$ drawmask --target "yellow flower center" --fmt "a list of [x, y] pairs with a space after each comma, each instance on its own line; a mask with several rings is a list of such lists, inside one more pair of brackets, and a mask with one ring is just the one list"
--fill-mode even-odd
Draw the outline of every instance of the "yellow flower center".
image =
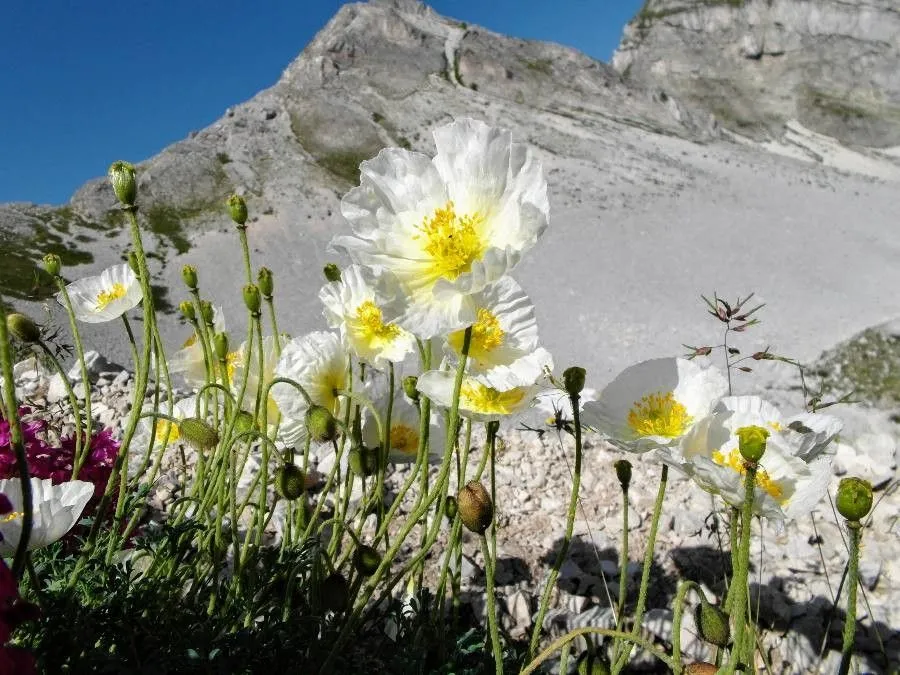
[[390, 447], [396, 451], [406, 455], [415, 456], [418, 451], [419, 436], [416, 430], [404, 424], [392, 425], [390, 432]]
[[[743, 476], [747, 473], [744, 464], [744, 460], [737, 449], [733, 449], [727, 456], [718, 450], [712, 452], [712, 457], [713, 461], [721, 466], [728, 467]], [[757, 486], [768, 494], [779, 503], [783, 503], [784, 492], [783, 488], [769, 476], [765, 470], [760, 467], [757, 470], [755, 481]]]
[[628, 414], [627, 419], [628, 425], [639, 436], [659, 436], [673, 438], [683, 435], [693, 418], [688, 415], [685, 407], [675, 400], [673, 392], [664, 393], [659, 392], [646, 395], [639, 401], [635, 402]]
[[180, 437], [180, 431], [178, 425], [172, 423], [167, 420], [159, 420], [154, 424], [155, 434], [155, 442], [161, 443], [168, 445], [177, 441]]
[[[485, 360], [489, 353], [504, 343], [505, 332], [500, 325], [499, 319], [491, 312], [483, 307], [477, 310], [476, 320], [472, 327], [472, 332], [468, 357], [480, 362]], [[465, 330], [458, 330], [448, 336], [448, 342], [457, 353], [461, 353], [464, 341]]]
[[226, 359], [226, 375], [229, 382], [233, 382], [235, 373], [237, 366], [241, 365], [242, 363], [241, 353], [238, 351], [234, 351], [227, 354]]
[[107, 307], [111, 302], [125, 296], [126, 290], [123, 284], [119, 283], [114, 283], [111, 289], [101, 291], [97, 296], [96, 305], [96, 310], [101, 311]]
[[420, 228], [424, 236], [425, 242], [422, 249], [432, 258], [432, 270], [435, 277], [443, 277], [452, 280], [469, 271], [473, 262], [481, 258], [486, 248], [479, 232], [483, 217], [478, 214], [461, 216], [456, 213], [453, 202], [449, 201], [443, 208], [438, 208], [430, 218], [426, 217]]
[[400, 335], [401, 329], [394, 324], [384, 324], [382, 310], [377, 307], [373, 301], [369, 300], [359, 305], [356, 311], [356, 320], [359, 327], [358, 331], [361, 338], [371, 346], [375, 346], [393, 341]]
[[0, 523], [7, 523], [24, 517], [24, 512], [17, 512], [13, 511], [3, 516], [0, 516]]
[[477, 382], [467, 382], [462, 385], [460, 396], [460, 400], [463, 407], [475, 412], [493, 414], [509, 414], [515, 410], [525, 396], [524, 388], [516, 388], [506, 391], [499, 391]]

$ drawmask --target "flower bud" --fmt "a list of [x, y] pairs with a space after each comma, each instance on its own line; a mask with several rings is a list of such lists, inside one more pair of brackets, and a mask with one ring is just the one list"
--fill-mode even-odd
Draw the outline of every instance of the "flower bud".
[[211, 327], [214, 325], [215, 315], [215, 311], [211, 303], [205, 300], [200, 300], [200, 311], [205, 324]]
[[685, 675], [714, 675], [718, 672], [718, 668], [713, 664], [706, 662], [696, 662], [686, 665], [682, 672]]
[[363, 477], [367, 477], [373, 475], [377, 469], [377, 454], [375, 450], [362, 445], [354, 445], [349, 452], [348, 463], [351, 471], [358, 476]]
[[406, 396], [415, 403], [418, 402], [420, 395], [417, 386], [418, 377], [411, 375], [403, 378], [402, 383], [403, 390]]
[[136, 254], [133, 250], [128, 252], [127, 257], [127, 262], [130, 268], [136, 276], [140, 277], [140, 265]]
[[341, 282], [341, 273], [339, 268], [336, 264], [332, 263], [327, 263], [323, 269], [323, 273], [328, 282]]
[[291, 501], [298, 499], [303, 494], [305, 486], [305, 477], [302, 470], [296, 465], [292, 463], [288, 463], [281, 467], [277, 470], [275, 484], [278, 494], [285, 499]]
[[256, 426], [253, 415], [251, 413], [242, 410], [237, 413], [235, 417], [234, 424], [235, 432], [238, 434], [244, 433], [255, 430]]
[[232, 195], [227, 199], [227, 204], [232, 220], [240, 227], [245, 226], [248, 216], [248, 212], [245, 200], [240, 195]]
[[246, 284], [243, 289], [243, 297], [245, 305], [252, 314], [258, 314], [260, 311], [261, 301], [259, 289], [255, 284]]
[[178, 427], [182, 438], [184, 439], [186, 443], [198, 451], [205, 451], [213, 448], [219, 443], [219, 436], [217, 431], [213, 427], [203, 420], [198, 418], [185, 418], [178, 423]]
[[137, 189], [134, 166], [124, 161], [116, 161], [110, 167], [108, 171], [108, 176], [116, 196], [120, 203], [128, 207], [134, 206], [136, 198]]
[[218, 360], [223, 361], [227, 359], [228, 353], [229, 343], [227, 334], [223, 332], [218, 332], [213, 337], [213, 344], [215, 353]]
[[260, 291], [265, 298], [271, 298], [274, 290], [273, 277], [271, 270], [266, 267], [262, 267], [259, 271], [258, 276], [258, 286]]
[[320, 588], [321, 600], [323, 608], [327, 611], [340, 612], [347, 608], [349, 604], [350, 596], [349, 586], [345, 578], [340, 573], [335, 572], [322, 581]]
[[743, 458], [749, 462], [758, 462], [762, 457], [765, 452], [769, 434], [768, 430], [758, 426], [747, 426], [736, 429], [739, 441], [739, 450]]
[[730, 637], [729, 617], [722, 609], [708, 602], [703, 594], [700, 593], [701, 602], [695, 611], [695, 622], [698, 628], [698, 632], [702, 639], [718, 647], [722, 648], [727, 647]]
[[623, 491], [627, 491], [629, 488], [632, 475], [632, 465], [627, 459], [621, 459], [614, 462], [614, 467], [618, 480], [619, 481]]
[[458, 503], [456, 497], [451, 495], [446, 498], [444, 511], [447, 518], [451, 522], [455, 519], [458, 512]]
[[179, 309], [184, 318], [193, 323], [196, 319], [196, 312], [194, 304], [188, 300], [184, 300], [179, 305]]
[[376, 572], [382, 561], [382, 557], [377, 550], [370, 546], [362, 545], [355, 550], [353, 561], [354, 566], [360, 575], [368, 577], [373, 575]]
[[25, 315], [20, 313], [11, 313], [6, 316], [6, 322], [7, 330], [16, 338], [26, 343], [34, 343], [40, 341], [40, 330], [34, 321]]
[[43, 260], [44, 268], [50, 275], [55, 277], [59, 275], [61, 267], [61, 260], [59, 256], [53, 253], [49, 253], [44, 256]]
[[873, 502], [873, 490], [870, 482], [856, 477], [849, 477], [841, 480], [837, 492], [836, 504], [838, 512], [847, 520], [853, 522], [858, 522], [870, 512]]
[[332, 441], [338, 439], [338, 425], [332, 413], [326, 408], [322, 406], [314, 404], [307, 409], [306, 414], [306, 426], [312, 440], [316, 442], [321, 443]]
[[573, 366], [566, 369], [563, 373], [563, 380], [566, 391], [571, 396], [578, 396], [584, 387], [586, 374], [585, 369], [577, 366]]
[[484, 486], [478, 481], [472, 480], [457, 495], [458, 512], [463, 523], [469, 530], [478, 534], [484, 534], [491, 523], [494, 508], [489, 495]]
[[182, 277], [185, 284], [190, 290], [197, 290], [198, 286], [198, 277], [196, 268], [191, 265], [184, 265], [182, 269]]

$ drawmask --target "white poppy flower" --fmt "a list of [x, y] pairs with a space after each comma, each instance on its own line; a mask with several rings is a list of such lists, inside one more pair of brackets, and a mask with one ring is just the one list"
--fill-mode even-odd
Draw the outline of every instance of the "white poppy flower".
[[[87, 503], [94, 494], [94, 485], [89, 482], [75, 480], [53, 485], [50, 479], [30, 478], [32, 492], [33, 524], [28, 543], [28, 550], [32, 550], [51, 544], [64, 536], [78, 521]], [[12, 504], [13, 512], [0, 518], [0, 533], [2, 537], [0, 544], [0, 557], [9, 557], [14, 555], [21, 535], [24, 512], [24, 503], [20, 478], [0, 480], [0, 494], [4, 494]]]
[[750, 426], [761, 427], [769, 431], [765, 453], [759, 462], [754, 499], [754, 513], [777, 520], [792, 519], [810, 512], [827, 490], [835, 446], [830, 444], [842, 427], [841, 421], [828, 415], [805, 413], [785, 419], [776, 407], [757, 396], [724, 397], [712, 413], [694, 426], [684, 439], [681, 448], [681, 461], [672, 464], [692, 478], [704, 490], [719, 495], [730, 505], [740, 508], [744, 498], [744, 462], [739, 450], [738, 429]]
[[[518, 414], [530, 406], [539, 390], [537, 386], [521, 386], [502, 391], [492, 388], [473, 378], [465, 376], [462, 383], [459, 400], [459, 416], [477, 421], [491, 421]], [[418, 378], [417, 387], [419, 391], [438, 405], [447, 408], [451, 408], [455, 378], [454, 372], [432, 370], [424, 373]]]
[[[203, 349], [196, 332], [193, 332], [183, 345], [181, 349], [173, 354], [169, 359], [168, 366], [170, 374], [181, 374], [188, 386], [201, 387], [206, 383], [206, 368]], [[214, 322], [213, 333], [224, 332], [226, 328], [224, 313], [220, 307], [213, 307]]]
[[[275, 377], [288, 378], [300, 384], [311, 398], [313, 404], [321, 405], [338, 417], [340, 413], [340, 400], [338, 392], [346, 388], [348, 381], [349, 355], [337, 334], [328, 332], [313, 332], [292, 340], [282, 347], [282, 352], [274, 373]], [[305, 436], [305, 416], [308, 405], [300, 392], [293, 386], [280, 382], [269, 390], [282, 416], [279, 437], [287, 445], [296, 445]]]
[[319, 296], [325, 307], [324, 314], [330, 327], [339, 329], [345, 344], [362, 360], [380, 369], [386, 362], [400, 363], [413, 350], [415, 337], [396, 324], [384, 321], [383, 314], [384, 307], [392, 302], [397, 291], [390, 275], [375, 276], [371, 270], [357, 265], [352, 265], [341, 271], [341, 281], [328, 283], [321, 289]]
[[540, 163], [524, 145], [513, 143], [510, 132], [468, 118], [458, 120], [433, 131], [437, 152], [434, 158], [397, 148], [383, 149], [376, 157], [360, 164], [360, 184], [343, 198], [341, 208], [355, 235], [334, 238], [333, 248], [346, 251], [355, 262], [395, 274], [409, 303], [397, 323], [421, 338], [443, 335], [474, 323], [477, 313], [470, 296], [506, 275], [545, 230], [550, 216], [546, 184]]
[[[534, 384], [546, 368], [553, 369], [552, 355], [545, 349], [538, 346], [538, 333], [533, 304], [515, 280], [510, 277], [505, 277], [471, 297], [476, 310], [476, 319], [473, 325], [466, 368], [477, 380], [500, 391]], [[451, 333], [447, 339], [446, 351], [456, 359], [461, 353], [464, 340], [465, 329]]]
[[[128, 264], [119, 264], [106, 269], [98, 276], [86, 277], [73, 282], [66, 287], [76, 318], [86, 323], [102, 323], [116, 319], [139, 304], [143, 297], [141, 287], [137, 277]], [[55, 295], [60, 304], [65, 305], [61, 291]]]
[[[387, 461], [395, 463], [408, 463], [416, 461], [419, 443], [420, 416], [419, 409], [406, 398], [402, 389], [398, 388], [394, 395], [389, 436], [390, 446]], [[428, 441], [429, 447], [429, 461], [439, 461], [443, 456], [443, 450], [445, 443], [445, 428], [441, 421], [442, 417], [433, 410], [430, 415], [430, 424]], [[381, 440], [378, 435], [378, 427], [368, 414], [364, 416], [363, 439], [367, 447], [380, 447]], [[374, 403], [383, 419], [386, 414], [387, 408], [387, 395], [386, 393]]]
[[582, 423], [606, 435], [616, 447], [633, 453], [675, 446], [694, 424], [710, 413], [717, 402], [727, 391], [727, 380], [715, 367], [703, 368], [693, 361], [680, 358], [660, 358], [642, 362], [626, 368], [601, 393], [597, 402], [588, 402], [583, 408]]
[[[260, 383], [259, 372], [259, 347], [255, 342], [250, 357], [247, 357], [247, 343], [243, 342], [236, 351], [228, 355], [227, 363], [229, 380], [235, 397], [239, 395], [245, 375], [245, 364], [249, 361], [249, 366], [246, 370], [246, 376], [247, 380], [243, 398], [240, 402], [240, 407], [249, 412], [254, 412], [258, 388]], [[278, 346], [273, 336], [264, 336], [262, 346], [263, 363], [262, 376], [262, 386], [264, 391], [275, 376], [275, 372], [279, 359]], [[270, 391], [267, 403], [267, 419], [270, 425], [277, 421], [279, 416], [279, 409]], [[285, 335], [281, 339], [282, 344], [288, 341]]]

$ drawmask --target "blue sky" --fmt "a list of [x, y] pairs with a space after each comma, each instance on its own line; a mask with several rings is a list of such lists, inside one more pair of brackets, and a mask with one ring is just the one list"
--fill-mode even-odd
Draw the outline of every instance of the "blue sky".
[[[63, 0], [5, 0], [0, 37], [0, 200], [63, 204], [84, 181], [102, 174], [113, 160], [141, 161], [219, 118], [227, 107], [245, 100], [277, 81], [282, 71], [344, 2], [336, 0], [265, 0], [261, 2], [230, 0], [141, 0], [94, 2]], [[619, 40], [623, 26], [639, 9], [642, 0], [435, 0], [429, 3], [439, 13], [518, 37], [548, 40], [575, 47], [595, 58], [608, 60]]]

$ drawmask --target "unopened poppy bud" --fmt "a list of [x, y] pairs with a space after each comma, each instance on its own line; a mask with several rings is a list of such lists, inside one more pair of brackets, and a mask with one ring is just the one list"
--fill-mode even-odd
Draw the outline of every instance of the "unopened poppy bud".
[[447, 518], [451, 522], [455, 519], [458, 512], [458, 503], [456, 497], [451, 495], [447, 497], [445, 503], [445, 507], [444, 511]]
[[382, 561], [382, 557], [377, 550], [370, 546], [366, 545], [361, 545], [355, 550], [353, 561], [354, 566], [360, 575], [368, 577], [371, 576], [376, 572]]
[[194, 304], [190, 301], [186, 300], [179, 303], [179, 309], [184, 318], [193, 323], [196, 319], [196, 312]]
[[298, 499], [303, 494], [305, 486], [305, 477], [302, 470], [296, 465], [292, 463], [288, 463], [281, 467], [277, 470], [275, 483], [278, 494], [285, 499], [291, 501]]
[[858, 522], [870, 512], [873, 502], [873, 490], [870, 482], [856, 477], [849, 477], [841, 480], [837, 492], [836, 505], [839, 513], [847, 520], [853, 522]]
[[213, 337], [213, 344], [217, 359], [223, 361], [227, 359], [228, 353], [229, 343], [227, 334], [223, 332], [218, 332]]
[[332, 263], [327, 263], [323, 269], [323, 273], [326, 279], [330, 282], [341, 282], [341, 273], [339, 268], [336, 264]]
[[258, 314], [260, 311], [261, 301], [259, 289], [255, 284], [246, 284], [243, 289], [243, 297], [245, 305], [252, 314]]
[[240, 195], [232, 195], [227, 199], [227, 204], [231, 218], [240, 227], [244, 226], [248, 217], [248, 212], [245, 200]]
[[40, 341], [40, 330], [34, 321], [25, 315], [20, 313], [11, 313], [6, 316], [6, 320], [7, 330], [16, 338], [27, 343], [34, 343]]
[[205, 451], [213, 448], [218, 444], [219, 438], [218, 432], [210, 425], [202, 419], [196, 418], [185, 418], [178, 423], [180, 434], [186, 443], [198, 451]]
[[235, 415], [234, 425], [235, 431], [239, 434], [248, 432], [256, 428], [253, 415], [246, 411], [240, 411]]
[[377, 455], [375, 451], [363, 445], [354, 445], [349, 452], [348, 461], [351, 471], [358, 476], [363, 477], [367, 477], [373, 475], [377, 469]]
[[584, 387], [586, 374], [585, 369], [577, 366], [573, 366], [566, 369], [563, 373], [563, 380], [566, 391], [571, 396], [578, 396]]
[[463, 523], [469, 530], [479, 534], [484, 534], [491, 523], [494, 508], [489, 495], [484, 486], [478, 481], [472, 480], [457, 494], [458, 512]]
[[258, 286], [260, 291], [265, 298], [271, 298], [274, 290], [273, 276], [271, 270], [266, 267], [262, 267], [259, 271], [258, 276]]
[[332, 441], [338, 439], [338, 427], [337, 422], [332, 413], [325, 407], [318, 405], [311, 405], [306, 412], [306, 426], [312, 440], [316, 442], [321, 443]]
[[752, 425], [736, 429], [739, 442], [739, 449], [740, 453], [745, 460], [749, 462], [758, 462], [765, 453], [769, 431], [759, 426]]
[[614, 464], [615, 471], [623, 491], [627, 491], [629, 488], [632, 475], [632, 464], [626, 459], [616, 460]]
[[200, 311], [205, 324], [209, 326], [214, 326], [215, 311], [211, 303], [205, 300], [200, 300]]
[[50, 275], [55, 277], [59, 275], [61, 267], [61, 260], [59, 256], [53, 253], [49, 253], [44, 256], [43, 261], [44, 268]]
[[683, 670], [684, 675], [714, 675], [718, 672], [718, 668], [713, 664], [706, 662], [694, 662], [696, 663], [687, 664]]
[[137, 189], [134, 166], [124, 161], [116, 161], [110, 167], [108, 171], [108, 177], [118, 200], [125, 206], [131, 207], [135, 204]]
[[403, 390], [406, 396], [414, 402], [418, 401], [420, 396], [417, 387], [418, 377], [411, 375], [404, 378], [402, 382]]
[[191, 265], [184, 265], [182, 269], [182, 278], [186, 286], [191, 290], [197, 290], [198, 286], [198, 277], [196, 268]]
[[701, 602], [695, 611], [695, 621], [701, 638], [707, 642], [721, 648], [727, 647], [730, 637], [729, 617], [722, 609], [708, 602], [704, 596], [700, 594]]
[[350, 594], [349, 586], [345, 578], [340, 573], [335, 572], [322, 581], [320, 587], [321, 599], [323, 608], [327, 611], [340, 612], [347, 608], [349, 604]]

